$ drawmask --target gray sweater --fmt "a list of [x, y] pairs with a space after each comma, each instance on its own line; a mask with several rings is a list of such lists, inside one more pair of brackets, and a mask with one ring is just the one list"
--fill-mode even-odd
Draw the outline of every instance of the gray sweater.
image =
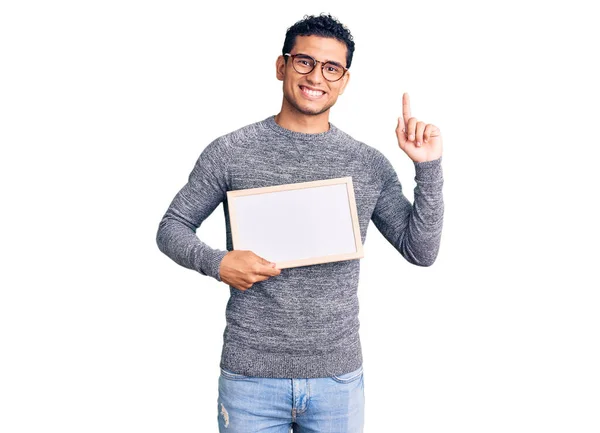
[[[220, 281], [219, 266], [225, 254], [233, 249], [226, 191], [352, 176], [362, 242], [364, 244], [370, 220], [407, 261], [418, 266], [429, 266], [434, 263], [439, 249], [444, 209], [442, 193], [443, 179], [440, 159], [415, 164], [414, 205], [406, 199], [394, 168], [380, 151], [354, 139], [331, 123], [329, 131], [312, 134], [296, 132], [280, 127], [272, 116], [215, 139], [203, 150], [189, 176], [188, 183], [177, 193], [160, 222], [156, 240], [160, 250], [180, 265]], [[282, 378], [306, 378], [323, 377], [350, 372], [362, 366], [362, 355], [359, 330], [357, 287], [359, 280], [360, 260], [356, 259], [283, 269], [279, 275], [255, 284], [245, 292], [230, 286], [230, 297], [227, 304], [221, 367], [243, 375]], [[196, 237], [196, 230], [222, 201], [226, 225], [226, 251], [213, 248]], [[406, 157], [398, 147], [398, 157]]]

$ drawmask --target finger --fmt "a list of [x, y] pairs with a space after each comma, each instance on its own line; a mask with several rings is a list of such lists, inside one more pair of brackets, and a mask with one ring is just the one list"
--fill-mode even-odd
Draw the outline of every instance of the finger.
[[422, 145], [423, 141], [423, 134], [425, 127], [425, 123], [421, 121], [419, 121], [418, 123], [417, 121], [415, 136], [416, 146], [419, 147]]
[[431, 124], [427, 124], [424, 131], [423, 135], [423, 139], [425, 143], [428, 143], [429, 139], [431, 138], [434, 127], [435, 126]]
[[404, 93], [403, 96], [403, 112], [404, 122], [407, 126], [411, 117], [410, 101], [408, 93]]
[[396, 129], [396, 133], [401, 150], [405, 148], [404, 147], [407, 141], [407, 137], [405, 129], [404, 121], [402, 117], [398, 117], [398, 124]]
[[268, 275], [257, 274], [253, 276], [251, 280], [251, 284], [253, 285], [257, 283], [259, 283], [271, 277]]
[[413, 117], [408, 120], [407, 129], [406, 127], [407, 132], [407, 136], [409, 141], [415, 141], [415, 135], [417, 120], [417, 119]]
[[276, 268], [274, 263], [268, 262], [268, 264], [262, 264], [258, 266], [257, 267], [254, 271], [255, 275], [260, 276], [260, 277], [264, 276], [266, 278], [262, 278], [261, 281], [269, 277], [278, 275], [282, 272], [281, 271], [280, 269]]
[[256, 255], [257, 261], [261, 264], [266, 265], [270, 265], [271, 263], [271, 262], [264, 258], [260, 256]]
[[255, 256], [257, 260], [260, 264], [271, 268], [275, 266], [275, 263], [268, 260], [262, 257], [255, 254]]

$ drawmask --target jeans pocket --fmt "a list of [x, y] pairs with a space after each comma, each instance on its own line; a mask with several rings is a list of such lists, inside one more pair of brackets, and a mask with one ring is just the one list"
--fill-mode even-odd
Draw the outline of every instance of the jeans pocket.
[[362, 366], [357, 369], [357, 370], [339, 375], [335, 375], [331, 377], [333, 380], [339, 383], [349, 383], [354, 381], [358, 379], [362, 376], [363, 372], [363, 368]]
[[221, 377], [232, 380], [242, 380], [250, 378], [250, 376], [243, 375], [241, 374], [235, 373], [222, 367], [220, 367], [221, 373]]

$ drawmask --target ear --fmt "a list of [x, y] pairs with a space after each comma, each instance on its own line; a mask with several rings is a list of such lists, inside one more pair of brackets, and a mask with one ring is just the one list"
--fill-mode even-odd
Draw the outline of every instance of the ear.
[[276, 63], [276, 77], [279, 81], [283, 81], [285, 76], [285, 69], [286, 65], [285, 62], [285, 58], [282, 54], [277, 58]]
[[346, 71], [346, 73], [342, 79], [343, 82], [341, 86], [338, 94], [341, 95], [342, 95], [350, 79], [350, 72], [348, 71]]

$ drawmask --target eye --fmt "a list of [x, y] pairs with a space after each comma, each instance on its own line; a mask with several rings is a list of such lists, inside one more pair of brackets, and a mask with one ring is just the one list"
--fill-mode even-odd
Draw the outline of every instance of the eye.
[[303, 66], [312, 66], [313, 62], [311, 58], [298, 56], [297, 58], [296, 56], [296, 63]]

